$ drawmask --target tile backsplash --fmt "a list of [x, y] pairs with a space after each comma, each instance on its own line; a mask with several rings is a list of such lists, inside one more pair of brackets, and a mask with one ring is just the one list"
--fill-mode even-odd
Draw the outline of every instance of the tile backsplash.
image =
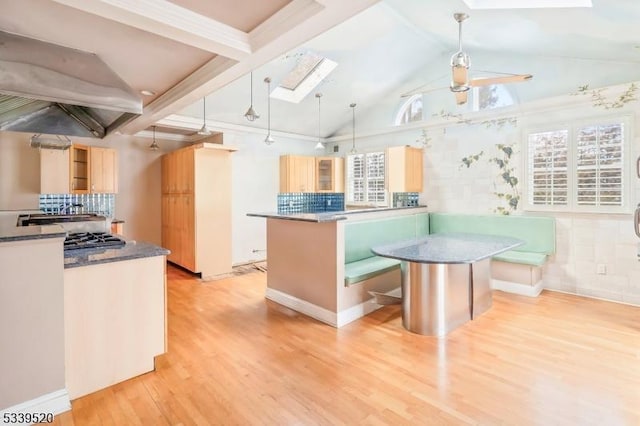
[[393, 202], [392, 207], [409, 207], [418, 206], [419, 193], [415, 192], [393, 192]]
[[113, 218], [115, 213], [115, 194], [40, 194], [39, 203], [39, 209], [49, 214], [60, 214], [71, 213], [75, 214], [82, 213], [95, 213]]
[[279, 193], [277, 199], [278, 213], [313, 213], [343, 211], [345, 209], [344, 198], [344, 193]]

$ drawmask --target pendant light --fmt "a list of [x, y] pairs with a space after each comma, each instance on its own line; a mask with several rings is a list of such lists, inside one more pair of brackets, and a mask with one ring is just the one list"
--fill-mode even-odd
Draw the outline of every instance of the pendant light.
[[268, 132], [266, 137], [264, 141], [266, 145], [270, 145], [274, 143], [275, 141], [271, 135], [270, 130], [270, 85], [271, 81], [270, 77], [266, 77], [264, 80], [265, 83], [267, 83], [267, 112], [268, 110], [267, 116]]
[[315, 147], [316, 150], [321, 150], [325, 148], [324, 145], [321, 140], [320, 130], [321, 128], [320, 123], [321, 125], [320, 118], [320, 105], [321, 101], [322, 93], [316, 93], [315, 96], [318, 100], [318, 142]]
[[203, 126], [198, 130], [197, 134], [203, 136], [207, 136], [211, 135], [211, 131], [207, 128], [206, 121], [206, 98], [207, 97], [203, 98]]
[[252, 71], [250, 74], [250, 106], [246, 113], [244, 115], [247, 120], [251, 122], [252, 122], [259, 118], [259, 116], [255, 111], [253, 108], [253, 87], [252, 82], [253, 80], [252, 75]]
[[357, 150], [355, 144], [355, 111], [356, 103], [351, 103], [350, 106], [352, 110], [352, 148], [350, 151], [351, 154], [357, 154]]
[[153, 140], [150, 146], [149, 145], [149, 149], [153, 151], [157, 151], [159, 148], [159, 146], [156, 141], [156, 125], [152, 126], [153, 132]]

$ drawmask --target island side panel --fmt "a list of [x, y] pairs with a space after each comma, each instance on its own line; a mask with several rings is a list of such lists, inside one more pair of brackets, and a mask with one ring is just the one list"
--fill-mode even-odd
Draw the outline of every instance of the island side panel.
[[0, 379], [0, 411], [14, 406], [58, 393], [63, 395], [66, 402], [62, 407], [54, 407], [56, 414], [70, 408], [65, 390], [65, 371], [63, 323], [64, 319], [63, 290], [63, 252], [62, 248], [63, 236], [56, 238], [49, 238], [4, 242], [0, 242]]
[[145, 258], [64, 269], [64, 292], [65, 314], [64, 322], [65, 340], [66, 382], [69, 396], [74, 399], [154, 369], [154, 357], [165, 352], [166, 302], [165, 255]]
[[[276, 219], [267, 219], [267, 262], [268, 266], [267, 283], [267, 297], [283, 304], [287, 303], [270, 296], [270, 290], [275, 290], [280, 295], [290, 296], [292, 303], [298, 302], [303, 305], [298, 311], [306, 313], [332, 325], [335, 325], [335, 315], [337, 311], [336, 289], [338, 284], [337, 261], [337, 222], [312, 222]], [[319, 316], [304, 310], [305, 306], [311, 309], [320, 307]], [[327, 317], [321, 315], [326, 313]]]

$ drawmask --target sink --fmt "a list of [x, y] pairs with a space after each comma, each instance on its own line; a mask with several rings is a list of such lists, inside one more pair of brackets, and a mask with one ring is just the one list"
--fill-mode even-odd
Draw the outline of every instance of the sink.
[[44, 225], [57, 223], [72, 222], [101, 221], [105, 220], [105, 216], [100, 216], [94, 213], [88, 214], [39, 214], [21, 215], [18, 219], [18, 226], [40, 225]]

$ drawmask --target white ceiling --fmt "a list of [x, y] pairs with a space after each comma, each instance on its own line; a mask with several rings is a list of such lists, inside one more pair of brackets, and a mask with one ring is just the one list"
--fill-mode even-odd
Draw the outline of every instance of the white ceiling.
[[[448, 86], [449, 58], [457, 48], [457, 25], [451, 14], [464, 11], [470, 15], [463, 28], [463, 47], [471, 56], [472, 75], [481, 76], [480, 70], [535, 74], [531, 82], [508, 85], [513, 96], [520, 102], [569, 93], [584, 83], [596, 87], [636, 80], [640, 66], [640, 8], [635, 0], [593, 0], [593, 9], [506, 10], [469, 10], [462, 0], [303, 0], [64, 0], [1, 0], [0, 29], [96, 53], [135, 90], [153, 90], [157, 95], [144, 98], [144, 114], [121, 129], [126, 133], [135, 133], [172, 114], [179, 113], [202, 120], [202, 97], [207, 96], [207, 122], [266, 128], [266, 86], [262, 80], [270, 75], [273, 89], [295, 64], [299, 54], [310, 49], [339, 63], [338, 67], [297, 106], [276, 100], [272, 101], [272, 129], [316, 137], [318, 130], [318, 106], [315, 91], [323, 92], [320, 134], [324, 137], [339, 133], [350, 121], [350, 102], [357, 102], [358, 116], [369, 117], [369, 126], [390, 126], [402, 93], [429, 82], [433, 88]], [[433, 111], [456, 108], [448, 91], [443, 90], [425, 94], [425, 104]], [[263, 116], [252, 124], [242, 117], [249, 105], [249, 75], [254, 70], [254, 108]]]

